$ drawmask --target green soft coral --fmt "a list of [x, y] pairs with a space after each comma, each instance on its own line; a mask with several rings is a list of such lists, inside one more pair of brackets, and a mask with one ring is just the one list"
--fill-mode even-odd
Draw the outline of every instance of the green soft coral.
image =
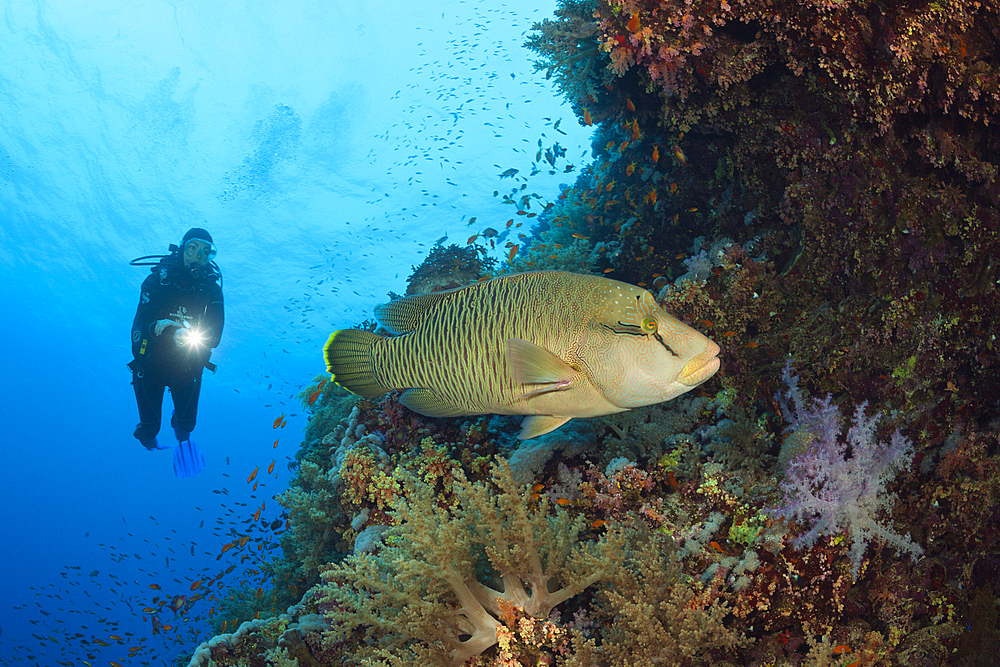
[[553, 513], [544, 499], [537, 503], [515, 481], [505, 461], [492, 469], [492, 484], [469, 482], [459, 470], [455, 478], [455, 502], [449, 507], [440, 507], [430, 485], [411, 479], [407, 501], [398, 501], [390, 514], [397, 526], [379, 554], [354, 556], [324, 572], [325, 596], [322, 605], [332, 626], [323, 639], [327, 646], [364, 636], [353, 656], [353, 660], [384, 660], [396, 665], [459, 665], [495, 644], [503, 606], [514, 606], [533, 618], [545, 619], [552, 609], [608, 575], [622, 564], [624, 538], [618, 530], [611, 530], [597, 543], [577, 540], [586, 523], [558, 507]]
[[285, 579], [307, 583], [315, 582], [320, 571], [329, 560], [333, 552], [334, 541], [338, 534], [336, 527], [346, 521], [337, 502], [337, 492], [329, 478], [320, 466], [308, 461], [302, 461], [296, 483], [276, 498], [288, 515], [291, 528], [282, 535], [281, 542], [285, 557], [283, 569], [276, 565], [271, 567], [272, 573], [277, 574], [277, 570], [284, 569]]

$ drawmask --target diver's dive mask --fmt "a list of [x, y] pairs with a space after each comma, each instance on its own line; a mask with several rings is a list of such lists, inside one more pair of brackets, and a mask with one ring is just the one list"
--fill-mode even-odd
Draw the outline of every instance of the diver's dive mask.
[[191, 262], [197, 262], [198, 264], [205, 265], [214, 258], [217, 252], [215, 247], [211, 242], [200, 239], [192, 238], [185, 243], [183, 249], [184, 256]]

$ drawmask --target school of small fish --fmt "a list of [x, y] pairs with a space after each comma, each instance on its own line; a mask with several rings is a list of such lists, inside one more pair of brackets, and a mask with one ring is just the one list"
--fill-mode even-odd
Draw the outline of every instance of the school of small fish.
[[[135, 533], [125, 525], [119, 544], [100, 542], [94, 547], [104, 552], [112, 567], [87, 571], [80, 565], [64, 565], [59, 583], [29, 587], [39, 599], [33, 604], [15, 604], [12, 609], [22, 614], [36, 610], [43, 618], [27, 621], [38, 628], [32, 635], [38, 647], [16, 646], [8, 657], [37, 661], [35, 651], [55, 646], [65, 659], [55, 661], [57, 665], [95, 667], [100, 664], [122, 667], [120, 660], [97, 662], [110, 651], [121, 660], [135, 660], [142, 665], [151, 665], [156, 658], [190, 649], [211, 635], [207, 620], [222, 613], [219, 603], [230, 587], [250, 583], [262, 595], [271, 582], [263, 566], [272, 556], [281, 553], [278, 539], [290, 526], [289, 516], [278, 506], [276, 514], [266, 515], [267, 499], [263, 499], [251, 510], [247, 503], [236, 500], [221, 503], [210, 535], [178, 541], [166, 534], [161, 541], [138, 540], [136, 533], [145, 534], [161, 525], [155, 516], [147, 517], [152, 524], [138, 527]], [[215, 555], [216, 568], [182, 568], [184, 560]], [[260, 469], [257, 465], [246, 481], [254, 484], [248, 498], [256, 501]], [[110, 598], [119, 602], [90, 609], [81, 600]], [[267, 478], [277, 480], [281, 475], [273, 458], [267, 466]], [[126, 630], [138, 617], [147, 627], [147, 634]], [[288, 423], [284, 412], [274, 421], [273, 428], [282, 428]], [[231, 491], [225, 486], [212, 492], [227, 498]], [[198, 528], [205, 531], [206, 519], [201, 519]], [[223, 478], [231, 477], [229, 472], [221, 472]], [[192, 508], [201, 515], [203, 507]]]

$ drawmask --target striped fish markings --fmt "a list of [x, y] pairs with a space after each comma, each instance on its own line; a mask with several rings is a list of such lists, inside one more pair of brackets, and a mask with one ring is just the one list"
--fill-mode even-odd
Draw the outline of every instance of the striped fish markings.
[[361, 396], [377, 396], [396, 389], [406, 389], [399, 400], [413, 411], [436, 418], [490, 413], [526, 415], [519, 437], [525, 440], [549, 433], [573, 418], [600, 416], [670, 400], [707, 381], [720, 367], [718, 344], [665, 312], [648, 290], [608, 278], [557, 271], [512, 274], [454, 290], [409, 296], [375, 307], [375, 317], [393, 336], [389, 338], [357, 329], [336, 330], [329, 338], [323, 351], [332, 381]]

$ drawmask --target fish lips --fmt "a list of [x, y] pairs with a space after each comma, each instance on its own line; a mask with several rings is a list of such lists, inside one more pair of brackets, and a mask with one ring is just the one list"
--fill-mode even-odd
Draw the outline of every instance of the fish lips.
[[689, 387], [694, 387], [704, 382], [713, 376], [720, 369], [721, 361], [718, 355], [722, 349], [714, 341], [708, 340], [703, 351], [688, 361], [682, 369], [678, 376], [677, 381]]

